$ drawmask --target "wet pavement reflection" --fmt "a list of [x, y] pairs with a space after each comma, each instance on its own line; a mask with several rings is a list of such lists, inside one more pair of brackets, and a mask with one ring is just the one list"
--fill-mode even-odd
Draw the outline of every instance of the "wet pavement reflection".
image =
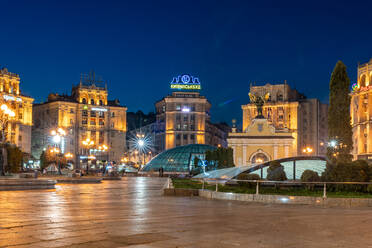
[[135, 247], [292, 247], [345, 247], [354, 246], [367, 247], [372, 244], [372, 237], [369, 230], [369, 224], [372, 220], [372, 212], [368, 209], [325, 209], [308, 206], [255, 204], [251, 203], [208, 200], [196, 197], [163, 197], [162, 188], [166, 182], [166, 178], [128, 177], [118, 181], [105, 181], [101, 184], [57, 185], [55, 190], [20, 191], [0, 192], [0, 247]]

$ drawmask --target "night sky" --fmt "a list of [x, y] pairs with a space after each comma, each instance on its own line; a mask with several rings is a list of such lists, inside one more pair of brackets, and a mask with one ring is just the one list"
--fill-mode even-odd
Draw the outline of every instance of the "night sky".
[[80, 73], [87, 73], [93, 69], [108, 82], [110, 99], [117, 98], [131, 111], [142, 110], [146, 112], [154, 110], [154, 102], [170, 93], [169, 84], [173, 77], [185, 73], [199, 77], [203, 88], [202, 92], [212, 104], [212, 120], [231, 122], [232, 117], [241, 120], [241, 105], [249, 102], [248, 93], [250, 83], [262, 84], [267, 82], [276, 83], [286, 81], [310, 98], [316, 97], [324, 102], [328, 102], [328, 86], [330, 75], [337, 60], [342, 60], [346, 65], [352, 82], [356, 81], [357, 62], [366, 63], [372, 56], [371, 5], [367, 2], [348, 1], [348, 3], [323, 1], [292, 2], [274, 1], [203, 1], [60, 1], [22, 1], [10, 0], [1, 2], [0, 26], [0, 65], [21, 76], [21, 92], [34, 97], [36, 102], [45, 101], [49, 92], [70, 93], [72, 84], [79, 83]]

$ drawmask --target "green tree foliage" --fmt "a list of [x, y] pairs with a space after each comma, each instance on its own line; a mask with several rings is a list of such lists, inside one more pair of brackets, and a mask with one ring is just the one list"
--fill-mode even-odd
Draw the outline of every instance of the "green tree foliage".
[[301, 181], [304, 182], [320, 182], [321, 180], [321, 179], [317, 172], [310, 170], [305, 170], [301, 176]]
[[[372, 179], [372, 167], [364, 160], [359, 160], [351, 162], [347, 163], [347, 162], [328, 163], [325, 171], [322, 176], [324, 181], [337, 182], [370, 182]], [[362, 185], [332, 185], [332, 189], [337, 190], [365, 191], [368, 186]]]
[[21, 171], [23, 160], [23, 154], [21, 149], [13, 145], [9, 145], [6, 147], [7, 151], [7, 164], [6, 171], [12, 173], [17, 173]]
[[208, 162], [208, 170], [225, 168], [234, 167], [233, 154], [233, 149], [231, 148], [226, 148], [220, 147], [213, 151], [206, 151], [205, 157]]
[[352, 157], [350, 153], [352, 149], [352, 135], [350, 111], [350, 103], [351, 99], [349, 93], [350, 80], [347, 74], [346, 67], [341, 61], [338, 61], [332, 73], [330, 83], [330, 89], [329, 102], [330, 100], [328, 115], [328, 126], [329, 140], [336, 140], [338, 145], [334, 148], [328, 147], [327, 155], [331, 161], [336, 162], [336, 160], [342, 162], [351, 162]]
[[273, 161], [269, 163], [271, 164], [267, 170], [267, 180], [274, 181], [283, 181], [287, 180], [286, 174], [284, 170], [284, 168], [280, 163], [276, 161]]

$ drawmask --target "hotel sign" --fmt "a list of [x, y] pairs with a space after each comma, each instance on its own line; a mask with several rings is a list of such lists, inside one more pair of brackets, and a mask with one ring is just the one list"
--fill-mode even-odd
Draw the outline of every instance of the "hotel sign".
[[187, 74], [185, 74], [173, 78], [170, 88], [172, 89], [189, 90], [201, 90], [201, 86], [198, 78], [196, 77], [191, 76]]

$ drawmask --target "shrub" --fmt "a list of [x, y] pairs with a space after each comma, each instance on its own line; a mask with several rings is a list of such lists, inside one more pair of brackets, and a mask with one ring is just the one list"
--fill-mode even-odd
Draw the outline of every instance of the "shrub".
[[269, 168], [267, 170], [267, 179], [273, 181], [283, 181], [287, 180], [286, 173], [285, 174], [284, 168], [280, 163], [276, 161], [272, 161], [270, 164]]
[[321, 181], [320, 178], [320, 177], [317, 172], [310, 170], [305, 170], [301, 176], [301, 181], [304, 182], [317, 182]]
[[[260, 176], [256, 174], [244, 173], [240, 173], [236, 178], [236, 179], [241, 180], [261, 180]], [[246, 186], [251, 187], [256, 185], [256, 183], [250, 182], [246, 182], [238, 181], [238, 184], [241, 186]]]

